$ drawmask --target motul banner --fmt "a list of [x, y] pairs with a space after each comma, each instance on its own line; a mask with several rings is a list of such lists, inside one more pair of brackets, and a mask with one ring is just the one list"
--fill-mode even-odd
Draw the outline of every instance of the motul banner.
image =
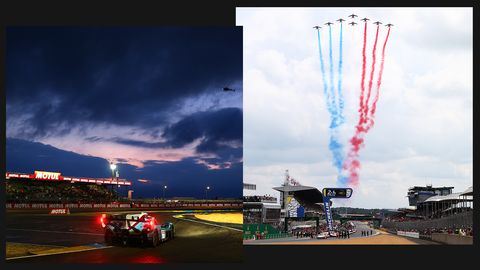
[[61, 173], [54, 172], [36, 171], [35, 170], [34, 175], [35, 179], [42, 180], [64, 180], [62, 179], [64, 178], [60, 179], [60, 177]]
[[49, 181], [67, 181], [72, 183], [81, 182], [87, 183], [106, 184], [122, 185], [131, 187], [132, 183], [123, 179], [118, 179], [118, 176], [116, 179], [106, 178], [87, 178], [71, 177], [63, 176], [58, 172], [34, 171], [34, 174], [16, 173], [6, 172], [6, 179], [12, 179], [10, 178], [19, 179], [44, 180]]
[[70, 214], [70, 212], [68, 208], [52, 208], [51, 210], [50, 208], [50, 213], [48, 214], [53, 215], [63, 215]]
[[212, 204], [204, 203], [187, 203], [179, 204], [169, 203], [165, 204], [159, 203], [160, 204], [154, 203], [150, 204], [146, 203], [136, 204], [131, 205], [128, 203], [111, 203], [107, 204], [103, 203], [65, 203], [67, 204], [59, 203], [52, 203], [48, 204], [44, 203], [7, 203], [6, 206], [7, 209], [60, 209], [80, 208], [82, 209], [103, 208], [160, 208], [187, 209], [190, 207], [215, 208], [227, 208], [231, 207], [236, 208], [241, 208], [243, 203], [228, 203], [218, 204], [210, 203]]
[[31, 208], [40, 209], [44, 208], [48, 208], [48, 204], [31, 204]]

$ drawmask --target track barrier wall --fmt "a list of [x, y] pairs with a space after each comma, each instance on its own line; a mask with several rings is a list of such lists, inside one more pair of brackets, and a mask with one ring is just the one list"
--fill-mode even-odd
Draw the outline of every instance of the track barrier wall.
[[473, 237], [471, 236], [465, 236], [453, 234], [441, 233], [432, 233], [431, 240], [437, 242], [453, 245], [472, 245], [473, 243]]
[[174, 202], [170, 203], [64, 203], [14, 203], [6, 203], [6, 209], [45, 209], [58, 208], [81, 209], [99, 209], [112, 208], [123, 209], [127, 208], [136, 209], [148, 208], [167, 209], [243, 209], [243, 202], [237, 202], [210, 203], [201, 202]]

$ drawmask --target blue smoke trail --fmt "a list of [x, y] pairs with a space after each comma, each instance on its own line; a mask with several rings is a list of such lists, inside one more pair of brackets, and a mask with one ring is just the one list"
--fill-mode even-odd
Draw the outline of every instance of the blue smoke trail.
[[328, 87], [327, 85], [325, 71], [323, 57], [321, 45], [320, 31], [317, 29], [318, 38], [319, 52], [321, 68], [324, 91], [324, 94], [326, 98], [327, 111], [328, 110], [331, 116], [333, 114], [335, 110], [335, 109], [331, 104], [330, 98], [331, 99], [330, 95], [328, 91]]
[[[322, 52], [321, 45], [320, 33], [317, 28], [320, 59], [324, 91], [325, 97], [326, 95], [327, 108], [329, 112], [331, 121], [330, 126], [329, 150], [330, 150], [333, 156], [333, 164], [337, 169], [338, 173], [338, 177], [337, 182], [339, 182], [341, 186], [346, 183], [348, 179], [340, 175], [342, 170], [344, 157], [343, 146], [339, 140], [338, 131], [338, 126], [343, 123], [343, 119], [339, 119], [335, 98], [335, 91], [333, 83], [333, 65], [332, 42], [331, 28], [329, 25], [329, 43], [330, 47], [329, 50], [330, 72], [330, 93], [328, 90]], [[340, 108], [343, 109], [343, 96], [338, 96], [342, 99]], [[340, 63], [339, 70], [341, 70], [341, 58]], [[341, 86], [341, 83], [338, 84]]]
[[329, 24], [329, 52], [330, 72], [330, 94], [333, 98], [331, 102], [331, 104], [334, 108], [332, 116], [332, 121], [330, 127], [330, 128], [334, 128], [338, 127], [338, 115], [336, 103], [335, 99], [335, 95], [333, 82], [334, 78], [333, 71], [333, 63], [332, 46], [332, 42], [331, 27]]
[[344, 107], [344, 101], [342, 89], [342, 76], [343, 56], [343, 25], [341, 22], [340, 27], [340, 36], [339, 51], [339, 55], [338, 76], [338, 86], [339, 106], [339, 118], [340, 122], [339, 125], [343, 124], [344, 122], [344, 117], [343, 113]]

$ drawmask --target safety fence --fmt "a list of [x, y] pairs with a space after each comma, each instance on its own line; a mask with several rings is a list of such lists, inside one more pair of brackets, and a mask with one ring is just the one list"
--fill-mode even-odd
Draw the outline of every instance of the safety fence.
[[257, 235], [248, 235], [244, 234], [243, 236], [243, 240], [248, 240], [273, 239], [283, 238], [290, 237], [291, 235], [287, 233], [275, 233], [275, 234]]

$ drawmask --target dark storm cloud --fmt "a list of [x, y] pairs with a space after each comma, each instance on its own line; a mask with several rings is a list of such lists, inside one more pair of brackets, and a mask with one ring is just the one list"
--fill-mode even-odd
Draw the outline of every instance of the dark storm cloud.
[[73, 126], [77, 123], [104, 123], [145, 127], [168, 123], [168, 113], [164, 113], [177, 106], [182, 98], [196, 96], [209, 87], [216, 91], [235, 80], [242, 80], [242, 28], [222, 27], [196, 28], [91, 28], [59, 27], [8, 27], [7, 32], [7, 93], [7, 118], [28, 114], [26, 122], [30, 127], [32, 136], [44, 136], [52, 131], [68, 133], [69, 128], [55, 129], [60, 124]]
[[226, 160], [237, 159], [242, 158], [242, 147], [243, 117], [242, 110], [238, 108], [225, 108], [215, 111], [199, 112], [189, 115], [177, 122], [168, 126], [162, 135], [162, 137], [167, 140], [163, 142], [153, 142], [129, 139], [119, 137], [109, 138], [103, 138], [96, 136], [86, 138], [84, 139], [91, 142], [106, 141], [126, 145], [153, 149], [158, 148], [180, 148], [201, 138], [200, 144], [196, 148], [196, 153], [213, 153]]
[[113, 138], [112, 141], [117, 143], [127, 145], [139, 147], [150, 148], [162, 148], [167, 146], [169, 146], [164, 143], [160, 143], [141, 141], [129, 139], [115, 138]]
[[167, 139], [170, 145], [177, 147], [181, 147], [192, 142], [197, 139], [201, 138], [202, 140], [196, 151], [204, 153], [215, 152], [224, 147], [222, 142], [236, 141], [241, 142], [243, 134], [243, 117], [242, 110], [237, 108], [226, 108], [211, 112], [200, 112], [193, 114], [166, 128], [162, 136]]

